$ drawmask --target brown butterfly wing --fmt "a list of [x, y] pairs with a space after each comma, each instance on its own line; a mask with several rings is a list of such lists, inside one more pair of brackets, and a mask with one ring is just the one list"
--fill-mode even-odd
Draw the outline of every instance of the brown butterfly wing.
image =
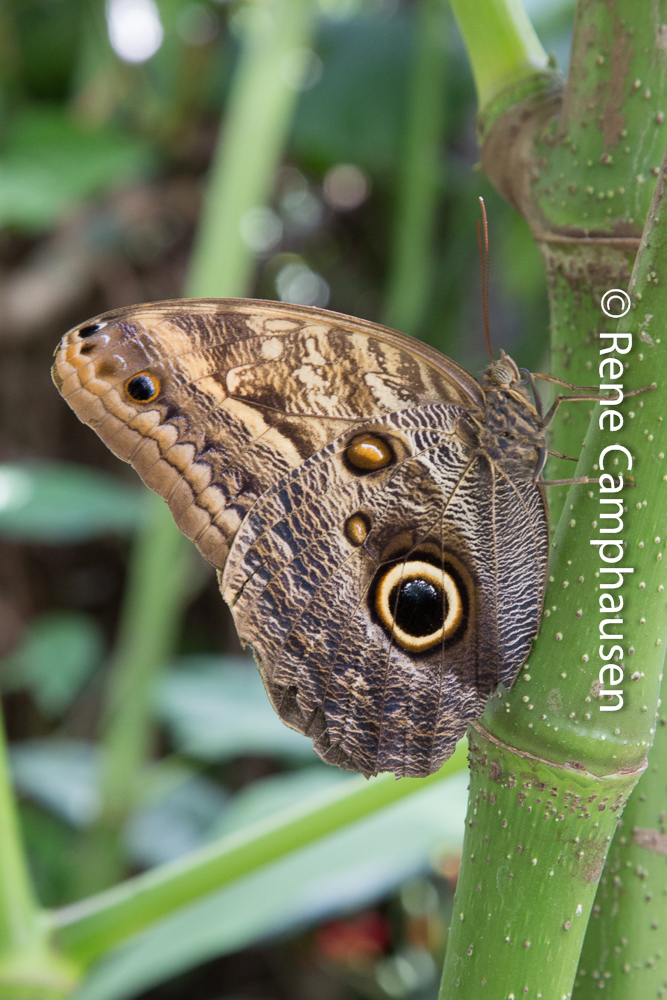
[[[270, 486], [357, 423], [379, 415], [434, 401], [479, 407], [484, 402], [478, 383], [454, 362], [413, 339], [374, 324], [318, 309], [256, 300], [171, 300], [115, 310], [70, 331], [61, 341], [53, 368], [54, 381], [79, 418], [91, 426], [118, 457], [130, 462], [148, 486], [165, 498], [179, 527], [219, 570], [224, 566], [230, 546], [247, 512]], [[128, 393], [128, 382], [146, 372], [159, 390], [152, 401], [136, 400]]]
[[[317, 309], [249, 300], [193, 300], [150, 304], [111, 312], [67, 334], [57, 354], [53, 379], [77, 414], [168, 503], [179, 526], [219, 570], [225, 569], [221, 584], [243, 641], [251, 643], [272, 701], [286, 722], [314, 738], [317, 752], [327, 761], [367, 773], [427, 774], [439, 765], [499, 680], [510, 682], [529, 649], [541, 611], [547, 547], [545, 503], [528, 467], [508, 471], [483, 448], [476, 436], [486, 400], [478, 383], [452, 361], [405, 336], [370, 323]], [[407, 567], [415, 555], [452, 574], [466, 599], [456, 632], [426, 652], [412, 653], [401, 645], [395, 625], [377, 616], [378, 577], [394, 566]], [[396, 459], [386, 468], [362, 475], [344, 460], [351, 441], [363, 431], [389, 439]], [[359, 536], [348, 527], [357, 515], [365, 527]], [[132, 394], [136, 379], [143, 380], [138, 399]]]
[[[513, 482], [480, 450], [474, 423], [459, 405], [429, 405], [399, 412], [363, 425], [363, 432], [389, 440], [398, 459], [388, 467], [365, 475], [349, 467], [345, 454], [359, 428], [342, 436], [277, 483], [258, 501], [242, 526], [221, 579], [223, 595], [232, 608], [240, 636], [252, 646], [273, 705], [288, 724], [312, 737], [318, 754], [326, 761], [370, 775], [383, 771], [419, 776], [434, 772], [448, 756], [470, 720], [478, 717], [500, 678], [510, 681], [526, 657], [539, 623], [548, 543], [544, 506], [539, 490], [527, 475]], [[465, 603], [464, 618], [453, 636], [422, 652], [406, 651], [389, 624], [375, 610], [374, 592], [387, 569], [423, 558], [454, 573]], [[369, 531], [362, 544], [345, 530], [350, 518], [362, 514]]]

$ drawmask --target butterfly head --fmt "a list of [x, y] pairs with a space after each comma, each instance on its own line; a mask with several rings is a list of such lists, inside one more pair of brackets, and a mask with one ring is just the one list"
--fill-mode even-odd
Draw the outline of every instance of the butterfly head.
[[482, 382], [486, 386], [495, 388], [514, 389], [522, 383], [521, 373], [513, 360], [501, 349], [499, 359], [492, 362], [485, 371]]

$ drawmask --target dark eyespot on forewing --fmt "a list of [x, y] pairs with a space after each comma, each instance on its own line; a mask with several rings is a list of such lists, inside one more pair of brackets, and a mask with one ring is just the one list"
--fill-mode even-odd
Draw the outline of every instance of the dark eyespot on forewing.
[[159, 392], [160, 388], [159, 380], [153, 376], [144, 372], [130, 378], [126, 384], [126, 389], [129, 395], [135, 400], [139, 402], [149, 402], [156, 398]]
[[100, 330], [104, 324], [96, 322], [94, 323], [88, 324], [78, 329], [78, 336], [81, 338], [86, 338], [92, 336]]

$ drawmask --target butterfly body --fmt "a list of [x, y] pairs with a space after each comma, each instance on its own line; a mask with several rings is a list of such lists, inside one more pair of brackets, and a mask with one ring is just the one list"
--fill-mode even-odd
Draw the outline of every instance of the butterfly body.
[[242, 641], [251, 645], [271, 701], [285, 722], [312, 737], [318, 754], [328, 762], [369, 775], [389, 769], [398, 775], [424, 775], [436, 770], [500, 681], [510, 684], [527, 655], [540, 621], [548, 550], [548, 520], [543, 490], [536, 478], [545, 444], [541, 419], [526, 394], [513, 361], [504, 354], [478, 381], [448, 358], [410, 338], [373, 324], [317, 309], [255, 300], [185, 300], [118, 309], [66, 334], [57, 353], [53, 379], [74, 410], [168, 502], [177, 523], [215, 567]]

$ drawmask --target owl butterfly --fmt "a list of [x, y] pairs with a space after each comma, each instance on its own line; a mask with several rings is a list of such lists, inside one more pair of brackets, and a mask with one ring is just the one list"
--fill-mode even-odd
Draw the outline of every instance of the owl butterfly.
[[503, 352], [478, 381], [450, 359], [407, 336], [369, 322], [318, 309], [266, 301], [201, 299], [169, 301], [113, 310], [67, 333], [57, 351], [53, 379], [72, 409], [167, 502], [179, 527], [217, 569], [222, 594], [232, 611], [241, 641], [251, 646], [271, 702], [286, 724], [311, 737], [322, 760], [370, 776], [382, 771], [417, 776], [436, 771], [499, 683], [510, 685], [528, 653], [540, 622], [548, 554], [548, 514], [540, 472], [545, 458], [544, 422], [537, 398], [531, 402], [515, 363]]

